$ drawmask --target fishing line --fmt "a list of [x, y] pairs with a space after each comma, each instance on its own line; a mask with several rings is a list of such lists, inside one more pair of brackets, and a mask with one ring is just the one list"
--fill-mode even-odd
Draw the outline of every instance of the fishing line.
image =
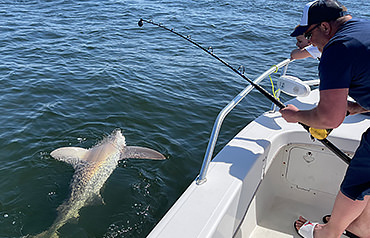
[[[225, 61], [213, 53], [212, 46], [207, 49], [203, 47], [199, 44], [191, 39], [190, 35], [185, 36], [177, 32], [173, 29], [170, 29], [160, 23], [156, 23], [151, 20], [146, 20], [141, 18], [138, 22], [138, 26], [142, 27], [144, 22], [157, 26], [174, 34], [186, 40], [196, 46], [222, 63], [240, 76], [247, 81], [261, 93], [281, 109], [287, 106], [284, 104], [263, 88], [259, 85], [255, 83], [244, 75], [244, 66], [239, 67], [240, 71], [236, 69], [230, 65]], [[333, 129], [320, 129], [312, 128], [304, 124], [299, 122], [303, 127], [312, 135], [310, 136], [315, 138], [321, 142], [329, 149], [346, 163], [348, 164], [352, 160], [348, 156], [329, 141], [326, 138]]]
[[233, 67], [213, 53], [213, 50], [211, 46], [207, 49], [203, 47], [196, 42], [191, 39], [190, 35], [186, 36], [183, 35], [177, 32], [172, 28], [173, 29], [170, 29], [166, 27], [161, 24], [156, 23], [151, 20], [140, 19], [138, 23], [138, 24], [141, 28], [143, 26], [143, 22], [146, 22], [157, 26], [168, 31], [173, 33], [190, 42], [210, 55], [215, 58], [233, 71], [246, 80], [260, 92], [266, 97], [280, 108], [285, 108], [286, 106], [267, 91], [263, 88], [257, 84], [256, 84], [242, 73]]

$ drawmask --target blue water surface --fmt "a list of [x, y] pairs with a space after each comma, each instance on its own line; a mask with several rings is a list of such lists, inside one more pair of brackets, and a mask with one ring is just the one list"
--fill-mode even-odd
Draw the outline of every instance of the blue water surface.
[[[91, 147], [118, 127], [122, 129], [128, 144], [150, 147], [163, 153], [168, 159], [164, 161], [148, 161], [132, 160], [122, 161], [101, 190], [104, 204], [99, 202], [81, 209], [79, 218], [60, 229], [60, 237], [145, 237], [198, 174], [214, 121], [219, 111], [249, 83], [211, 57], [179, 37], [149, 24], [140, 27], [136, 24], [140, 18], [151, 19], [193, 39], [205, 48], [212, 46], [214, 53], [236, 68], [243, 64], [246, 76], [252, 79], [279, 62], [289, 57], [290, 51], [295, 48], [295, 39], [288, 36], [299, 22], [305, 1], [297, 0], [288, 1], [266, 0], [243, 1], [207, 0], [200, 1], [190, 0], [109, 0], [105, 1], [91, 0], [76, 1], [68, 0], [43, 1], [39, 0], [1, 0], [0, 5], [0, 213], [0, 237], [19, 237], [37, 234], [49, 228], [57, 215], [57, 208], [69, 195], [69, 186], [73, 173], [73, 167], [50, 158], [50, 152], [58, 147], [69, 146]], [[225, 120], [216, 148], [217, 152], [243, 127], [263, 112], [270, 109], [271, 103], [254, 90]], [[316, 79], [318, 61], [307, 58], [290, 66], [291, 74], [305, 80]], [[370, 2], [366, 0], [350, 1], [342, 1], [354, 16], [370, 18]], [[270, 90], [269, 80], [260, 84]], [[288, 100], [289, 96], [283, 96], [282, 100]], [[279, 75], [273, 75], [274, 82]]]

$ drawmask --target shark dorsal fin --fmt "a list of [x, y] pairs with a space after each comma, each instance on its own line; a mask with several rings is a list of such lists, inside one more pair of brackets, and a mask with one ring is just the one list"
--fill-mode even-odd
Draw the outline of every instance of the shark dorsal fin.
[[126, 146], [124, 152], [121, 154], [120, 159], [127, 159], [131, 158], [136, 159], [145, 159], [158, 160], [162, 160], [166, 159], [162, 154], [152, 149], [147, 148], [143, 147], [135, 146]]
[[80, 163], [87, 160], [84, 159], [87, 157], [86, 155], [88, 151], [88, 150], [83, 148], [77, 147], [61, 147], [63, 148], [59, 148], [51, 152], [50, 155], [54, 158], [60, 161], [62, 161], [72, 165], [74, 167], [78, 165]]

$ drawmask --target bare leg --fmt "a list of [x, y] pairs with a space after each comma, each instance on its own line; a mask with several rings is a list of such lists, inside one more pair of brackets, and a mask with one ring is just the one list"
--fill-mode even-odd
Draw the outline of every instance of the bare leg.
[[[318, 225], [315, 227], [314, 234], [315, 238], [339, 238], [346, 228], [351, 224], [351, 228], [356, 229], [350, 231], [362, 238], [363, 237], [370, 238], [370, 234], [368, 233], [370, 229], [369, 217], [370, 215], [370, 207], [369, 200], [370, 196], [366, 196], [363, 201], [358, 200], [354, 201], [339, 192], [336, 198], [332, 213], [331, 218], [327, 224], [323, 225]], [[305, 219], [300, 217], [300, 219], [296, 223], [297, 230], [301, 227], [305, 221]]]
[[[370, 199], [367, 197], [365, 197], [365, 202], [367, 199], [367, 204], [364, 210], [359, 217], [358, 217], [345, 229], [348, 231], [362, 238], [370, 238], [370, 222], [369, 224], [370, 218]], [[330, 220], [330, 216], [327, 220], [328, 221]]]
[[[339, 192], [336, 199], [333, 209], [331, 218], [324, 230], [328, 230], [331, 233], [335, 233], [335, 231], [341, 232], [338, 234], [340, 235], [352, 222], [357, 221], [353, 224], [359, 224], [364, 223], [362, 219], [369, 215], [369, 211], [365, 212], [370, 206], [368, 206], [369, 196], [366, 196], [363, 201], [357, 200], [354, 201], [345, 196], [342, 192]], [[362, 231], [351, 229], [351, 232], [361, 237], [363, 237]], [[368, 221], [367, 219], [367, 224], [369, 224]]]
[[358, 236], [362, 238], [370, 238], [370, 196], [365, 196], [364, 203], [365, 201], [366, 205], [363, 211], [347, 228], [348, 231], [350, 231]]

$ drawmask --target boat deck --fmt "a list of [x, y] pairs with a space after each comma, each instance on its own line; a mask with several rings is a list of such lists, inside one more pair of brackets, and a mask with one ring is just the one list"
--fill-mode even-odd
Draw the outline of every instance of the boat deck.
[[341, 181], [347, 165], [339, 159], [324, 147], [319, 145], [299, 144], [291, 144], [282, 148], [277, 155], [259, 187], [258, 191], [250, 206], [243, 223], [234, 238], [242, 238], [246, 237], [251, 238], [260, 237], [269, 238], [277, 238], [300, 237], [296, 232], [293, 225], [295, 220], [301, 215], [313, 221], [321, 223], [322, 217], [330, 213]]

